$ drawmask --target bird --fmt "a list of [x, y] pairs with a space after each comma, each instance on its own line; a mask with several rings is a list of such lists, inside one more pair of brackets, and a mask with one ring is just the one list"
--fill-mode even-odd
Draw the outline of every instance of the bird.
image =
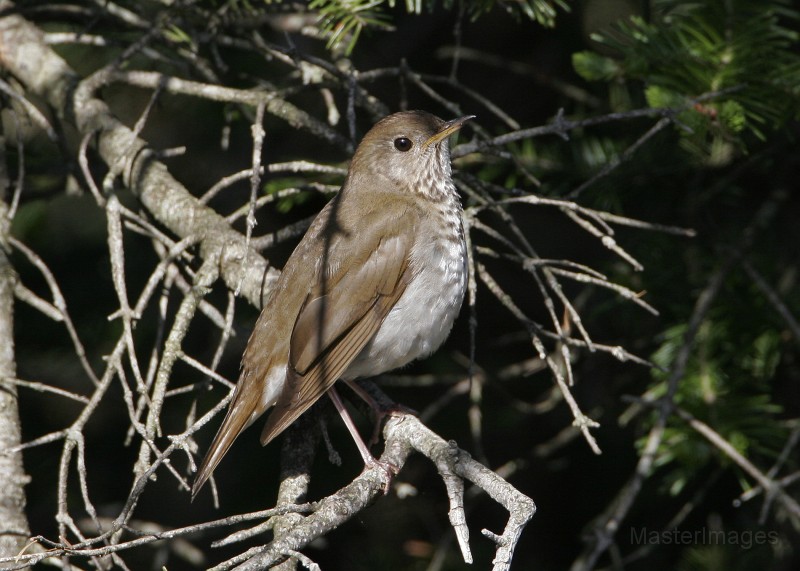
[[367, 466], [377, 463], [360, 437], [333, 385], [337, 380], [352, 381], [390, 371], [434, 352], [445, 341], [461, 308], [467, 281], [467, 253], [460, 198], [453, 183], [448, 138], [475, 116], [469, 115], [446, 121], [422, 110], [396, 112], [381, 119], [366, 133], [356, 149], [340, 191], [321, 210], [289, 258], [264, 305], [243, 354], [240, 373], [227, 413], [196, 474], [191, 493], [194, 498], [242, 431], [270, 410], [260, 437], [265, 447], [327, 392], [346, 423]]

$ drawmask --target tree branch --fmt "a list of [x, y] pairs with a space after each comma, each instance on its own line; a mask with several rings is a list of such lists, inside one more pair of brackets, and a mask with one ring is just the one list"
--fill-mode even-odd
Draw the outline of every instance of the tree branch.
[[[463, 508], [463, 480], [468, 480], [483, 490], [509, 512], [509, 519], [501, 535], [484, 530], [484, 534], [497, 544], [496, 555], [493, 561], [493, 571], [505, 571], [509, 568], [515, 547], [523, 529], [536, 510], [534, 502], [509, 484], [498, 475], [474, 460], [453, 442], [447, 442], [429, 429], [413, 415], [393, 412], [384, 429], [385, 449], [380, 461], [402, 468], [412, 450], [419, 452], [434, 462], [446, 485], [451, 505], [450, 519], [461, 545], [465, 560], [471, 562], [470, 550], [467, 542], [466, 519]], [[378, 498], [384, 491], [386, 472], [378, 467], [365, 470], [348, 485], [317, 503], [313, 513], [303, 518], [281, 536], [266, 545], [254, 548], [213, 568], [213, 571], [254, 571], [264, 569], [282, 561], [291, 554], [352, 518]], [[374, 385], [369, 391], [374, 395]]]
[[[222, 216], [204, 205], [170, 174], [165, 165], [154, 158], [145, 141], [135, 136], [134, 132], [113, 116], [105, 102], [94, 97], [92, 81], [79, 82], [76, 73], [45, 43], [43, 34], [34, 26], [17, 14], [6, 14], [0, 21], [0, 64], [13, 73], [27, 89], [46, 99], [62, 120], [72, 124], [82, 137], [94, 134], [98, 153], [114, 173], [121, 175], [126, 186], [131, 189], [151, 214], [180, 238], [198, 237], [202, 258], [218, 260], [220, 274], [229, 288], [235, 290], [241, 280], [241, 294], [256, 307], [261, 307], [263, 298], [279, 275], [259, 253], [247, 249], [244, 237], [228, 225]], [[0, 2], [0, 10], [8, 9], [8, 2]], [[243, 262], [247, 260], [247, 270], [242, 278]]]
[[[26, 545], [30, 533], [25, 511], [26, 501], [24, 487], [30, 479], [23, 469], [22, 452], [18, 448], [21, 442], [21, 429], [18, 407], [14, 345], [14, 290], [16, 274], [7, 256], [8, 236], [10, 221], [7, 216], [7, 206], [4, 200], [3, 176], [0, 176], [0, 558], [17, 555]], [[0, 147], [0, 169], [5, 170], [5, 154]], [[2, 145], [2, 133], [0, 133], [0, 145]]]

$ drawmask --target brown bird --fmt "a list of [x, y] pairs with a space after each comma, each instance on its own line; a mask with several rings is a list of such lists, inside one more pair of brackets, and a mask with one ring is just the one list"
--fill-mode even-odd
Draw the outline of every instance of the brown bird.
[[355, 153], [341, 191], [324, 207], [288, 260], [255, 325], [242, 359], [241, 372], [228, 412], [199, 469], [191, 492], [194, 498], [240, 433], [273, 406], [260, 437], [262, 445], [269, 443], [328, 391], [351, 432], [367, 465], [377, 463], [359, 437], [333, 387], [337, 378], [347, 381], [395, 369], [435, 351], [447, 337], [462, 304], [466, 283], [466, 252], [460, 200], [451, 178], [448, 137], [474, 116], [467, 116], [446, 122], [424, 111], [407, 111], [385, 117], [366, 134]]

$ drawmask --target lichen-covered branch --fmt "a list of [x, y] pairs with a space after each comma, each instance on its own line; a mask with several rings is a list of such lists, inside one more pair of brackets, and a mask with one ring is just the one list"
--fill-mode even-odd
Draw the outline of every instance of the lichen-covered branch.
[[[8, 235], [9, 223], [6, 204], [0, 187], [0, 558], [12, 557], [18, 554], [28, 542], [29, 531], [26, 513], [25, 485], [30, 480], [23, 467], [21, 451], [17, 449], [21, 442], [21, 429], [18, 406], [18, 388], [14, 381], [16, 374], [14, 331], [14, 293], [16, 274], [8, 259]], [[0, 147], [0, 163], [4, 163], [6, 158]], [[3, 179], [0, 175], [0, 185]], [[0, 146], [2, 137], [0, 132]]]
[[[68, 64], [45, 43], [43, 33], [19, 15], [7, 14], [0, 19], [0, 64], [13, 74], [33, 93], [45, 98], [63, 120], [73, 125], [81, 135], [94, 135], [99, 154], [112, 171], [118, 173], [152, 215], [161, 223], [181, 238], [192, 236], [198, 238], [202, 257], [218, 259], [220, 275], [228, 286], [235, 290], [241, 280], [241, 294], [256, 306], [260, 306], [264, 296], [279, 273], [257, 252], [247, 250], [244, 237], [230, 227], [220, 215], [190, 194], [150, 152], [145, 141], [135, 136], [134, 132], [116, 119], [103, 101], [95, 97], [91, 84], [82, 84]], [[248, 266], [246, 273], [241, 266], [245, 259]]]

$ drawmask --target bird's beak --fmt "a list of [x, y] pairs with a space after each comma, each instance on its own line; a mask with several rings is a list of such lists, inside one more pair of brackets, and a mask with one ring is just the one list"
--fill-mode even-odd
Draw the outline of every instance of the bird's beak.
[[468, 121], [476, 117], [474, 115], [468, 115], [446, 122], [439, 131], [424, 142], [422, 146], [426, 147], [438, 143], [457, 131]]

